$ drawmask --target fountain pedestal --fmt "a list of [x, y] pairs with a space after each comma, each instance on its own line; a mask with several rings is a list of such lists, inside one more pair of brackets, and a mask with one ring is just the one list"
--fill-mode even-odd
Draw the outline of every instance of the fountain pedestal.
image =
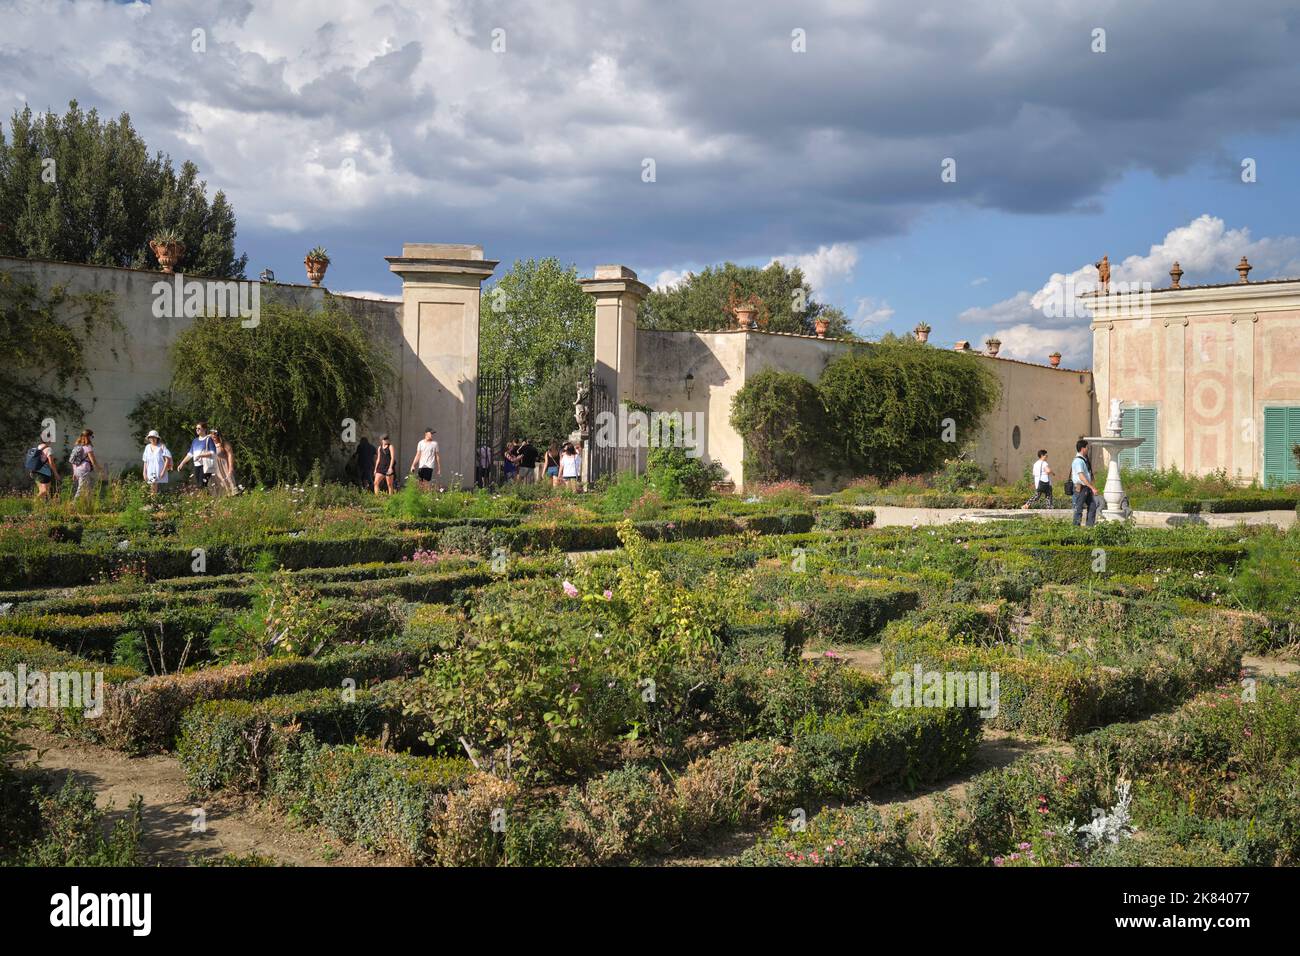
[[1132, 512], [1122, 485], [1121, 471], [1118, 456], [1121, 450], [1139, 447], [1146, 439], [1139, 437], [1105, 436], [1101, 437], [1085, 436], [1090, 448], [1099, 448], [1106, 452], [1109, 458], [1106, 480], [1103, 491], [1103, 503], [1099, 509], [1098, 518], [1107, 521], [1122, 521], [1131, 519]]

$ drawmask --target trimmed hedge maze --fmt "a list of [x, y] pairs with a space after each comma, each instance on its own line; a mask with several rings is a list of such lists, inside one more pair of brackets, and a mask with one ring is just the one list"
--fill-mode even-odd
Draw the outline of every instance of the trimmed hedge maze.
[[[865, 512], [832, 506], [745, 514], [735, 503], [697, 504], [657, 521], [532, 521], [516, 515], [460, 520], [379, 517], [362, 533], [280, 530], [226, 543], [161, 523], [122, 549], [91, 522], [0, 556], [0, 671], [101, 672], [106, 686], [96, 714], [72, 707], [32, 712], [50, 729], [133, 754], [173, 754], [196, 795], [239, 791], [394, 862], [427, 865], [607, 865], [689, 856], [735, 830], [760, 834], [739, 865], [973, 865], [1294, 862], [1300, 850], [1297, 684], [1267, 676], [1241, 684], [1243, 656], [1297, 660], [1298, 531], [1084, 528], [1043, 521], [876, 530]], [[986, 729], [1038, 740], [1048, 752], [972, 777]], [[966, 780], [962, 799], [935, 798], [919, 816], [876, 804], [919, 789]], [[1118, 837], [1097, 842], [1081, 829], [1097, 807]], [[972, 692], [959, 702], [945, 697], [954, 678]], [[1182, 797], [1196, 787], [1214, 799], [1190, 807]], [[204, 572], [193, 571], [194, 548], [203, 547]], [[1230, 766], [1239, 788], [1214, 775]]]

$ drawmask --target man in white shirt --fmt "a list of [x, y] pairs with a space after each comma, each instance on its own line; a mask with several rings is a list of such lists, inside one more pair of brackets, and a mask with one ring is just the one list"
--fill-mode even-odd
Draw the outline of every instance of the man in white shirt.
[[1076, 444], [1076, 453], [1071, 466], [1071, 479], [1073, 483], [1073, 524], [1079, 527], [1084, 511], [1087, 513], [1086, 524], [1090, 527], [1095, 525], [1097, 511], [1099, 506], [1097, 499], [1098, 491], [1093, 483], [1091, 470], [1086, 457], [1089, 446], [1085, 440], [1081, 439]]
[[1054, 473], [1047, 460], [1047, 453], [1046, 449], [1040, 449], [1037, 454], [1037, 460], [1033, 463], [1032, 476], [1035, 488], [1035, 494], [1022, 506], [1022, 510], [1029, 510], [1034, 503], [1042, 496], [1046, 496], [1048, 509], [1053, 507], [1053, 497], [1051, 481], [1051, 477]]
[[434, 476], [440, 477], [441, 469], [439, 447], [433, 436], [437, 433], [433, 429], [427, 428], [424, 433], [424, 438], [417, 443], [417, 452], [412, 460], [410, 471], [418, 474], [419, 482], [421, 488], [427, 491]]

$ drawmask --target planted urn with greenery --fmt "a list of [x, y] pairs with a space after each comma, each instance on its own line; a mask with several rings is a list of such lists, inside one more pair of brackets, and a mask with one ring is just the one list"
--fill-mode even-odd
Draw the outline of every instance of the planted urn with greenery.
[[185, 247], [178, 232], [173, 229], [167, 229], [160, 232], [150, 241], [149, 245], [158, 261], [162, 271], [169, 274], [174, 272], [174, 267], [184, 255]]
[[307, 253], [304, 262], [309, 280], [313, 286], [319, 287], [327, 269], [330, 263], [330, 259], [324, 247], [316, 246]]

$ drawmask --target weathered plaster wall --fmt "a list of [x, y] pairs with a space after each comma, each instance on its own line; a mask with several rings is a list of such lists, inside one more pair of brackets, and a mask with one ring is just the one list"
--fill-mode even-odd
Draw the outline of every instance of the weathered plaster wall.
[[[730, 424], [731, 400], [747, 380], [765, 368], [794, 372], [815, 383], [830, 360], [854, 346], [849, 342], [755, 331], [677, 332], [639, 330], [637, 349], [637, 400], [657, 410], [705, 413], [705, 458], [720, 463], [738, 487], [744, 486], [743, 440]], [[977, 459], [996, 481], [1015, 480], [1030, 466], [1039, 447], [1047, 448], [1058, 473], [1063, 473], [1073, 452], [1075, 441], [1092, 429], [1092, 374], [1086, 371], [1060, 369], [980, 355], [1002, 385], [1000, 401], [973, 439]], [[685, 375], [693, 374], [691, 398], [685, 396]]]
[[[183, 318], [159, 318], [154, 315], [155, 283], [173, 279], [151, 271], [0, 257], [0, 269], [46, 290], [58, 284], [72, 293], [109, 292], [113, 297], [113, 308], [122, 327], [118, 334], [102, 336], [87, 349], [88, 381], [73, 394], [87, 412], [84, 423], [59, 422], [56, 446], [64, 460], [81, 427], [93, 428], [97, 454], [103, 464], [114, 472], [124, 467], [138, 467], [141, 452], [126, 417], [143, 394], [167, 386], [171, 380], [170, 347], [192, 320]], [[352, 312], [385, 348], [394, 371], [401, 371], [401, 303], [338, 296], [339, 303]], [[276, 300], [303, 307], [323, 302], [325, 291], [307, 285], [259, 284], [261, 306]], [[399, 401], [394, 393], [382, 409], [361, 426], [360, 433], [373, 435], [384, 430], [397, 431]], [[10, 479], [21, 477], [21, 463], [5, 462], [3, 472]], [[241, 329], [238, 318], [231, 318], [231, 334], [256, 334], [256, 329]], [[400, 381], [393, 388], [400, 394]]]

